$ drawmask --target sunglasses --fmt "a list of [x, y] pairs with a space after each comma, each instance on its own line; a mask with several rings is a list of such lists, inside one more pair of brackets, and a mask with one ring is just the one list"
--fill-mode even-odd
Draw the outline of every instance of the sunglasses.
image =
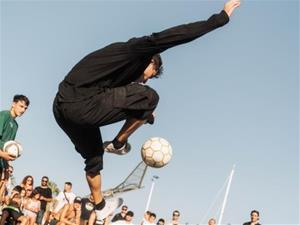
[[179, 217], [181, 215], [177, 214], [173, 214], [173, 216]]
[[42, 182], [48, 182], [48, 180], [42, 180]]

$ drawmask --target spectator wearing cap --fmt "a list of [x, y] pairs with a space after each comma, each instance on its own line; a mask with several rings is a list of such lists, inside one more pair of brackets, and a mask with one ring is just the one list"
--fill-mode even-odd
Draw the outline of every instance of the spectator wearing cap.
[[111, 222], [115, 222], [120, 220], [124, 220], [127, 212], [128, 211], [128, 207], [125, 205], [124, 204], [121, 208], [121, 212], [114, 215], [114, 216], [111, 221]]

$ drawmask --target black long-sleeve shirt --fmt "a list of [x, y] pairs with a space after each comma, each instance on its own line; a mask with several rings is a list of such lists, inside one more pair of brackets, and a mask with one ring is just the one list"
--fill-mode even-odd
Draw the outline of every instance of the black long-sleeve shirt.
[[153, 55], [160, 53], [172, 47], [189, 42], [211, 31], [228, 23], [229, 17], [223, 9], [219, 14], [214, 14], [207, 20], [176, 26], [151, 35], [137, 38], [133, 38], [125, 42], [119, 42], [111, 44], [84, 57], [80, 62], [76, 64], [60, 84], [59, 89], [59, 101], [66, 102], [76, 102], [90, 97], [102, 91], [104, 87], [112, 88], [128, 84], [138, 79], [142, 74], [151, 61]]

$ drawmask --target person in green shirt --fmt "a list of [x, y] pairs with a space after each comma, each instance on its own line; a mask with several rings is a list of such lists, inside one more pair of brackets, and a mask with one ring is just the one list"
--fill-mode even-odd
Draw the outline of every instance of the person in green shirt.
[[1, 178], [0, 189], [0, 199], [3, 194], [3, 184], [8, 177], [7, 169], [8, 167], [8, 161], [11, 161], [15, 159], [14, 157], [3, 151], [4, 144], [8, 141], [13, 140], [14, 140], [17, 132], [18, 126], [18, 124], [15, 119], [18, 117], [22, 116], [27, 109], [30, 103], [29, 99], [26, 96], [22, 95], [15, 95], [13, 99], [12, 105], [10, 110], [8, 110], [0, 111], [0, 172]]

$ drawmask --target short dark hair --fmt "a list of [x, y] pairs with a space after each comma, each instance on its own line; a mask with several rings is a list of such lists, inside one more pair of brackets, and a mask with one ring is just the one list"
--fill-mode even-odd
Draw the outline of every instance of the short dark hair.
[[151, 213], [150, 216], [151, 217], [152, 217], [156, 218], [156, 214], [155, 213]]
[[18, 185], [14, 187], [13, 190], [14, 191], [20, 193], [23, 188], [19, 185]]
[[180, 217], [180, 212], [178, 210], [174, 210], [173, 212], [173, 216], [176, 212]]
[[253, 214], [251, 213], [256, 213], [259, 217], [259, 211], [255, 210], [252, 210], [250, 214], [251, 215]]
[[164, 224], [165, 222], [166, 221], [162, 218], [160, 218], [157, 222], [158, 225], [160, 221], [161, 222]]
[[72, 183], [70, 182], [65, 182], [65, 184], [71, 186], [72, 188]]
[[27, 106], [29, 106], [30, 102], [28, 98], [24, 95], [20, 95], [18, 94], [13, 97], [13, 102], [18, 103], [16, 102], [23, 101], [24, 101]]
[[41, 194], [37, 191], [39, 190], [34, 189], [31, 194], [30, 196], [31, 198], [38, 194]]
[[158, 78], [162, 75], [163, 71], [163, 64], [160, 54], [156, 54], [152, 57], [152, 61], [153, 60], [156, 67], [156, 69], [157, 71], [155, 76], [153, 77]]
[[126, 214], [126, 216], [130, 216], [133, 217], [134, 215], [133, 211], [128, 211]]
[[49, 178], [47, 176], [43, 176], [41, 179], [41, 180], [46, 179], [49, 181]]

